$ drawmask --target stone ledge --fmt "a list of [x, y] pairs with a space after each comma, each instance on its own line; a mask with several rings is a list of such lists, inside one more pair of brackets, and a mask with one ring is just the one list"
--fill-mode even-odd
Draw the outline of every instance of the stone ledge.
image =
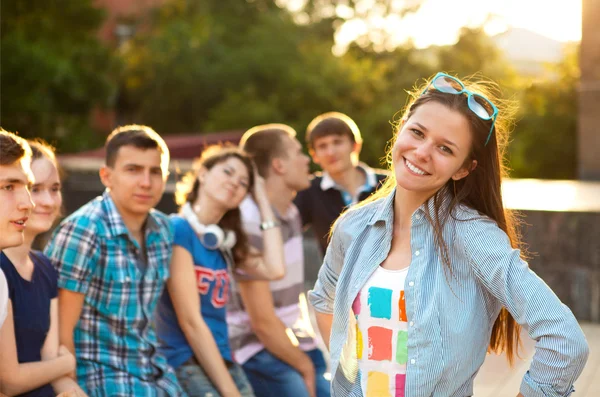
[[591, 321], [600, 324], [600, 212], [561, 212], [539, 211], [521, 211], [524, 223], [522, 227], [523, 239], [532, 255], [529, 261], [530, 266], [554, 291], [561, 300], [569, 307], [580, 321]]

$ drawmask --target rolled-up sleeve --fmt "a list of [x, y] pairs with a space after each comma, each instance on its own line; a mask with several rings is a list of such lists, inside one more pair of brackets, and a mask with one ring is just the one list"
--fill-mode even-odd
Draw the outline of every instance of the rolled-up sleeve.
[[85, 294], [88, 290], [91, 277], [99, 252], [97, 245], [97, 238], [95, 232], [84, 222], [77, 222], [77, 220], [67, 220], [58, 227], [44, 252], [58, 272], [58, 287], [79, 293]]
[[344, 217], [335, 223], [331, 239], [326, 251], [323, 263], [319, 271], [317, 280], [313, 290], [309, 291], [308, 296], [309, 301], [316, 311], [326, 314], [333, 314], [333, 306], [338, 278], [342, 268], [344, 259], [344, 245], [343, 241], [344, 227]]
[[589, 349], [586, 339], [576, 319], [568, 307], [564, 305], [544, 281], [537, 276], [521, 258], [520, 251], [512, 248], [508, 236], [489, 218], [479, 218], [462, 222], [464, 241], [462, 242], [474, 272], [479, 281], [511, 314], [517, 322], [528, 330], [529, 336], [537, 342], [533, 361], [521, 384], [521, 393], [526, 397], [550, 397], [569, 396], [573, 391], [573, 384], [581, 373], [587, 360]]

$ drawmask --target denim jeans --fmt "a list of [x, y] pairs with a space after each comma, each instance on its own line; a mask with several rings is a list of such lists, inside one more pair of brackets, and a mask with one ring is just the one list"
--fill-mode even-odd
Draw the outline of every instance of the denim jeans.
[[[196, 364], [184, 364], [175, 370], [177, 378], [180, 384], [189, 397], [219, 397], [221, 396], [202, 368]], [[254, 397], [255, 395], [245, 374], [241, 366], [235, 363], [229, 363], [229, 372], [233, 379], [242, 397]]]
[[[309, 395], [302, 376], [292, 367], [280, 360], [265, 349], [255, 355], [242, 365], [243, 369], [247, 376], [257, 397], [308, 397]], [[326, 364], [322, 353], [318, 348], [304, 353], [310, 357], [315, 368], [316, 389], [317, 397], [330, 397], [330, 382], [323, 377], [326, 370]]]

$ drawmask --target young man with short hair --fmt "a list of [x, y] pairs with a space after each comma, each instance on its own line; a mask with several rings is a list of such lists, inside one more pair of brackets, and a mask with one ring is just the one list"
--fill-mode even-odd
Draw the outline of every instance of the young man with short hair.
[[237, 361], [241, 363], [257, 397], [329, 397], [330, 384], [324, 377], [326, 365], [322, 352], [318, 349], [310, 321], [304, 296], [304, 266], [301, 219], [297, 209], [292, 201], [297, 191], [307, 188], [309, 184], [309, 158], [304, 154], [292, 128], [281, 124], [270, 124], [252, 128], [243, 135], [240, 146], [253, 157], [259, 174], [264, 177], [267, 195], [276, 215], [277, 222], [270, 224], [261, 223], [260, 213], [256, 203], [248, 196], [240, 206], [244, 228], [252, 245], [260, 251], [263, 245], [261, 229], [279, 227], [283, 236], [286, 274], [282, 280], [271, 282], [236, 276], [236, 286], [242, 301], [232, 299], [228, 314], [231, 345]]
[[[0, 128], [0, 204], [0, 250], [21, 245], [24, 240], [24, 231], [27, 219], [34, 207], [29, 190], [29, 185], [33, 183], [33, 178], [30, 167], [31, 155], [31, 149], [25, 140], [12, 133]], [[0, 269], [0, 330], [8, 312], [8, 287], [4, 274]], [[0, 386], [2, 380], [0, 375]]]
[[322, 254], [326, 252], [330, 227], [345, 208], [365, 199], [378, 188], [387, 175], [359, 162], [359, 156], [362, 145], [362, 137], [356, 123], [347, 115], [337, 112], [328, 112], [318, 116], [310, 122], [306, 134], [306, 140], [312, 160], [322, 168], [323, 172], [315, 174], [308, 189], [299, 192], [294, 201], [301, 214], [303, 225], [311, 225], [319, 242]]
[[179, 396], [183, 393], [172, 370], [157, 349], [157, 340], [152, 324], [154, 309], [168, 277], [173, 238], [167, 217], [153, 208], [163, 195], [168, 174], [169, 152], [164, 140], [149, 127], [136, 125], [116, 128], [106, 140], [106, 164], [100, 169], [100, 178], [106, 189], [103, 195], [89, 202], [63, 221], [55, 232], [45, 252], [59, 271], [59, 297], [60, 341], [77, 355], [77, 379], [84, 390], [92, 396]]
[[30, 167], [31, 157], [31, 149], [26, 141], [13, 133], [0, 129], [0, 204], [0, 250], [21, 245], [24, 238], [24, 231], [28, 217], [33, 208], [33, 203], [29, 191], [29, 185], [33, 182], [33, 178]]

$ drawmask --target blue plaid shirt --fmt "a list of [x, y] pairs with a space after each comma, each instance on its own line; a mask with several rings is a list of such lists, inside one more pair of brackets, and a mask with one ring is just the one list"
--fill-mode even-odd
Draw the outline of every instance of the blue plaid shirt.
[[77, 361], [77, 375], [80, 385], [91, 396], [178, 396], [183, 394], [172, 369], [168, 365], [166, 359], [157, 352], [157, 340], [152, 324], [153, 312], [168, 276], [173, 237], [168, 218], [158, 211], [152, 210], [147, 219], [145, 231], [146, 256], [142, 255], [139, 244], [130, 235], [109, 193], [105, 192], [102, 196], [93, 200], [64, 220], [55, 232], [45, 252], [59, 271], [58, 287], [86, 295], [80, 318], [74, 331], [74, 339]]
[[[457, 207], [444, 226], [443, 235], [449, 250], [452, 273], [447, 272], [436, 248], [434, 230], [427, 218], [435, 215], [432, 199], [411, 214], [411, 242], [412, 256], [404, 290], [408, 329], [408, 356], [405, 387], [405, 397], [427, 397], [434, 396], [463, 397], [473, 395], [473, 380], [485, 358], [493, 325], [503, 305], [519, 323], [527, 329], [530, 337], [537, 341], [535, 354], [529, 371], [525, 374], [520, 390], [525, 397], [555, 397], [571, 395], [573, 384], [584, 368], [589, 350], [584, 334], [572, 313], [520, 257], [520, 252], [512, 248], [506, 234], [491, 220], [464, 206]], [[319, 313], [334, 314], [330, 342], [333, 397], [362, 396], [356, 352], [355, 322], [351, 304], [363, 286], [390, 251], [394, 219], [394, 192], [385, 198], [345, 213], [336, 225], [314, 288], [309, 294], [309, 300]], [[449, 201], [447, 194], [442, 201], [442, 211]]]

